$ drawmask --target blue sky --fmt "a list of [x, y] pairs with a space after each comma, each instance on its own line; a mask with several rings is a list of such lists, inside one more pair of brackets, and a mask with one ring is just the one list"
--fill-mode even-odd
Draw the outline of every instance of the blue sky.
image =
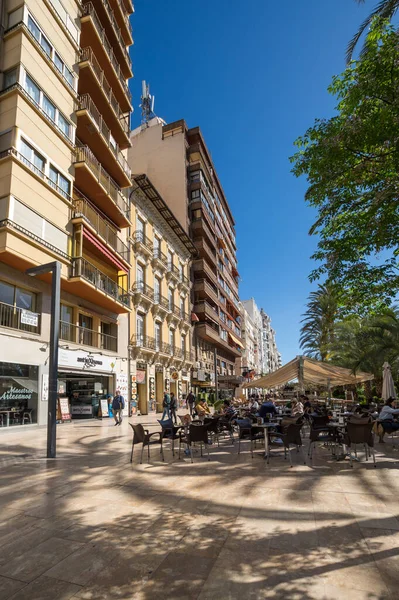
[[241, 299], [254, 297], [270, 316], [277, 333], [277, 342], [285, 363], [299, 353], [298, 342], [301, 316], [309, 293], [316, 285], [309, 283], [308, 276], [313, 267], [310, 257], [318, 241], [307, 234], [315, 214], [303, 201], [307, 181], [294, 179], [288, 157], [294, 153], [293, 143], [317, 118], [331, 115], [336, 102], [326, 91], [333, 75], [341, 72], [345, 65], [344, 55], [347, 43], [375, 2], [371, 0], [359, 7], [353, 0], [289, 0], [282, 2], [267, 0], [204, 0], [197, 2], [186, 0], [136, 0], [132, 21], [135, 43], [131, 51], [135, 75], [131, 85], [135, 109], [132, 125], [139, 125], [141, 80], [146, 79], [156, 97], [155, 112], [168, 122], [184, 118], [189, 127], [200, 125], [236, 221]]

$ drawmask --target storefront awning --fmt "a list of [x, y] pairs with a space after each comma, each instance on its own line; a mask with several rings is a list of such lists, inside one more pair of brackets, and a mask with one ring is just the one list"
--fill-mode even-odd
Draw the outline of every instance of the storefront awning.
[[244, 347], [243, 343], [236, 336], [229, 332], [228, 333], [228, 334], [232, 342], [237, 345], [241, 348], [243, 349]]

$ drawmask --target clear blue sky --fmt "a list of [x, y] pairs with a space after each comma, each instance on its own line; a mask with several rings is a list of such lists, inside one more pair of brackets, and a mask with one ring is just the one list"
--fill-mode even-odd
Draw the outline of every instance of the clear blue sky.
[[246, 0], [203, 0], [199, 3], [188, 0], [136, 0], [132, 20], [135, 44], [131, 50], [135, 75], [131, 84], [135, 109], [132, 125], [139, 125], [141, 79], [147, 79], [156, 98], [155, 113], [169, 122], [184, 118], [189, 127], [200, 125], [236, 221], [241, 300], [253, 296], [271, 317], [284, 363], [298, 354], [300, 321], [309, 292], [316, 286], [309, 283], [308, 275], [313, 266], [310, 257], [317, 242], [307, 234], [314, 215], [303, 199], [307, 181], [293, 178], [288, 157], [294, 153], [293, 141], [313, 123], [314, 118], [331, 115], [335, 102], [326, 92], [332, 76], [343, 71], [346, 44], [376, 2], [370, 0], [360, 7], [352, 0]]

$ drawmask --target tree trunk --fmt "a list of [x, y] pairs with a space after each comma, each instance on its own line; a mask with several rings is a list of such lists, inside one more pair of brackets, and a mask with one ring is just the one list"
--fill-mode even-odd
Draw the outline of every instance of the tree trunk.
[[367, 401], [369, 402], [371, 401], [373, 396], [372, 393], [372, 381], [366, 381], [364, 384], [365, 396]]

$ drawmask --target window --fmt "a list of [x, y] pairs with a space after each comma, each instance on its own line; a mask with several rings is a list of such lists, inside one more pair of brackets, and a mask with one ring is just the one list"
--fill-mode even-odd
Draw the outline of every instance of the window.
[[181, 298], [180, 305], [181, 317], [184, 318], [185, 312], [185, 300], [182, 296]]
[[3, 89], [6, 89], [11, 86], [17, 83], [18, 77], [18, 70], [19, 69], [15, 68], [10, 70], [4, 74], [4, 78]]
[[40, 105], [40, 89], [28, 75], [26, 75], [25, 80], [25, 89], [29, 95], [36, 103], [36, 104]]
[[37, 325], [30, 325], [21, 322], [21, 317], [24, 310], [36, 312], [37, 299], [35, 294], [27, 290], [2, 281], [0, 281], [0, 326], [12, 328], [35, 333], [39, 333], [39, 320]]
[[28, 167], [29, 165], [30, 169], [33, 165], [36, 173], [43, 177], [44, 170], [45, 166], [45, 159], [31, 146], [21, 137], [20, 153], [29, 163]]
[[64, 65], [64, 76], [69, 85], [73, 88], [74, 88], [74, 77], [71, 71]]
[[79, 342], [80, 344], [92, 346], [93, 344], [93, 334], [96, 332], [93, 332], [93, 318], [89, 316], [83, 314], [79, 314]]
[[160, 295], [161, 283], [159, 279], [155, 277], [154, 280], [154, 299], [155, 303], [158, 303], [160, 299]]
[[169, 288], [168, 294], [168, 298], [169, 310], [172, 311], [173, 311], [174, 305], [174, 292], [172, 288]]
[[55, 122], [56, 118], [56, 108], [54, 104], [45, 96], [43, 96], [43, 108], [44, 112], [48, 115], [53, 122]]
[[117, 351], [117, 326], [114, 324], [106, 322], [101, 322], [101, 348], [113, 351]]
[[168, 263], [168, 267], [170, 268], [173, 264], [173, 253], [169, 250], [167, 255]]
[[29, 30], [35, 38], [36, 40], [40, 42], [40, 38], [41, 32], [39, 28], [34, 21], [30, 15], [28, 15], [28, 28]]
[[63, 73], [64, 64], [62, 60], [59, 55], [55, 52], [54, 55], [54, 64], [61, 74]]
[[143, 291], [144, 277], [144, 271], [143, 267], [139, 264], [137, 264], [136, 269], [136, 279], [137, 287], [138, 291]]
[[73, 307], [67, 305], [61, 304], [60, 311], [60, 339], [70, 341], [75, 341], [75, 337], [74, 332], [75, 329], [73, 321]]
[[175, 337], [175, 333], [173, 329], [170, 329], [169, 332], [169, 343], [172, 348], [174, 347]]
[[49, 171], [49, 179], [54, 185], [53, 187], [57, 189], [64, 197], [68, 198], [70, 194], [70, 181], [59, 172], [54, 166], [50, 164]]
[[49, 42], [43, 34], [41, 36], [41, 40], [40, 42], [41, 46], [49, 58], [51, 58], [52, 48], [51, 44]]
[[187, 337], [183, 336], [181, 338], [181, 349], [183, 353], [183, 355], [185, 354], [186, 350], [186, 338]]
[[59, 112], [58, 113], [58, 126], [63, 133], [69, 138], [71, 138], [70, 131], [70, 124], [68, 120]]
[[155, 348], [158, 352], [160, 350], [161, 342], [161, 325], [159, 322], [155, 322]]
[[136, 319], [136, 342], [137, 346], [142, 346], [144, 341], [144, 316], [140, 314], [137, 314]]
[[145, 224], [143, 220], [138, 217], [137, 216], [136, 222], [137, 240], [140, 241], [144, 241]]

